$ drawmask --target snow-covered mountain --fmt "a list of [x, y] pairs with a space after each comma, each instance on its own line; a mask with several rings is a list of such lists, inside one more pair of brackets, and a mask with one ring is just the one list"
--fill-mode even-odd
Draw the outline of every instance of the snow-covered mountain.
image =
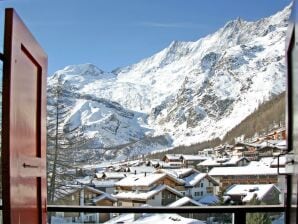
[[287, 23], [290, 12], [290, 5], [273, 16], [253, 22], [245, 21], [239, 18], [228, 23], [216, 32], [194, 42], [186, 42], [174, 41], [166, 48], [156, 54], [133, 65], [118, 69], [108, 73], [101, 70], [90, 64], [76, 65], [69, 66], [57, 72], [49, 78], [49, 90], [53, 88], [59, 84], [70, 93], [65, 98], [65, 102], [72, 101], [67, 106], [69, 110], [69, 114], [62, 125], [67, 124], [73, 128], [80, 127], [85, 135], [95, 139], [99, 148], [119, 147], [127, 155], [139, 155], [151, 151], [182, 144], [192, 144], [217, 137], [221, 137], [240, 122], [257, 108], [259, 104], [284, 91], [286, 82], [284, 48]]

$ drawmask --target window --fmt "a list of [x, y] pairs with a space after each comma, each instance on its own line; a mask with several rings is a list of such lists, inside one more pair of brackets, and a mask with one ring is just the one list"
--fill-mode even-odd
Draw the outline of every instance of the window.
[[[203, 188], [208, 186], [212, 186], [214, 185], [210, 182], [205, 182], [206, 184], [202, 181], [203, 182], [199, 182], [199, 185], [196, 185], [196, 190], [200, 190], [195, 192], [192, 190], [190, 191], [194, 193], [195, 197], [196, 196], [203, 196], [205, 188], [204, 190]], [[116, 122], [115, 129], [113, 125], [108, 125], [103, 128], [103, 131], [108, 130], [109, 132], [107, 133], [120, 131], [120, 129], [124, 127], [120, 127], [119, 131], [117, 125], [119, 125], [119, 123], [117, 120], [117, 115], [116, 118], [111, 116], [109, 121], [110, 123], [111, 120], [114, 125]], [[171, 199], [176, 198], [176, 195], [167, 192], [166, 194], [162, 194], [162, 199]], [[82, 159], [83, 163], [87, 161], [87, 163], [89, 158], [93, 158], [93, 155], [88, 155], [88, 158], [75, 158], [80, 161]], [[91, 199], [96, 196], [96, 194], [86, 193], [85, 198]], [[74, 201], [75, 199], [79, 199], [79, 195], [71, 195], [71, 200]], [[105, 152], [105, 155], [112, 157], [113, 155], [108, 150], [108, 153]], [[135, 204], [131, 202], [127, 203], [123, 202], [125, 203], [123, 204], [136, 205], [140, 203], [135, 203]], [[88, 130], [88, 126], [84, 126], [83, 125], [82, 130]], [[181, 166], [177, 163], [174, 163], [171, 165], [176, 166]], [[136, 178], [135, 181], [136, 183], [142, 178], [140, 177], [141, 178]], [[122, 206], [122, 202], [120, 200], [117, 205]], [[228, 182], [229, 181], [227, 178], [229, 177], [225, 177], [223, 178], [228, 180], [226, 182], [228, 186]], [[178, 191], [184, 188], [177, 187]], [[142, 190], [146, 191], [147, 189], [145, 186]], [[155, 196], [152, 196], [152, 200], [156, 199]], [[89, 171], [87, 169], [86, 173], [86, 177]], [[129, 132], [129, 124], [124, 124], [127, 125]], [[125, 168], [119, 167], [119, 171], [120, 170]], [[58, 170], [62, 173], [63, 173], [64, 170]], [[187, 194], [184, 192], [180, 192], [184, 195]], [[230, 175], [230, 178], [236, 179], [236, 177], [231, 177]], [[136, 187], [136, 189], [141, 189], [141, 187]], [[246, 178], [244, 177], [240, 177], [239, 179]], [[117, 168], [113, 167], [113, 169], [118, 169], [118, 166]], [[85, 139], [78, 139], [80, 141]], [[97, 108], [91, 108], [94, 110]], [[135, 157], [140, 156], [139, 154]], [[133, 134], [132, 132], [132, 136], [134, 137]], [[128, 186], [126, 190], [128, 190]], [[97, 126], [93, 126], [96, 127], [97, 129]]]
[[59, 217], [63, 218], [64, 216], [64, 212], [56, 212], [56, 216]]

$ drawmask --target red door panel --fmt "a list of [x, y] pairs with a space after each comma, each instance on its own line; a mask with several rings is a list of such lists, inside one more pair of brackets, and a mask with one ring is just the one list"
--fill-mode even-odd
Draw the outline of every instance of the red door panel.
[[46, 88], [47, 66], [47, 56], [31, 34], [13, 9], [6, 9], [5, 16], [5, 37], [4, 50], [3, 77], [2, 142], [3, 198], [3, 215], [4, 223], [17, 224], [17, 223], [28, 224], [46, 223]]

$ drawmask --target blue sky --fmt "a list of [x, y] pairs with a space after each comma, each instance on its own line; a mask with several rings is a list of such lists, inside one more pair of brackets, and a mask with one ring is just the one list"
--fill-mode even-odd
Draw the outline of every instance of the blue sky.
[[25, 23], [48, 54], [49, 58], [49, 74], [53, 74], [57, 70], [71, 64], [92, 63], [106, 71], [110, 71], [116, 68], [132, 64], [157, 52], [168, 46], [172, 40], [194, 41], [215, 31], [228, 21], [238, 17], [252, 21], [271, 15], [282, 9], [292, 1], [288, 0], [161, 0], [15, 0], [0, 1], [1, 17], [1, 28], [3, 31], [3, 7], [14, 7]]

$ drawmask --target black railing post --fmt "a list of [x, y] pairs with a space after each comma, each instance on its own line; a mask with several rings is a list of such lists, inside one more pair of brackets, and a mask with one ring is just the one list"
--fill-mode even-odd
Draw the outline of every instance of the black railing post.
[[246, 212], [242, 210], [239, 210], [233, 213], [233, 224], [245, 224], [246, 222]]

